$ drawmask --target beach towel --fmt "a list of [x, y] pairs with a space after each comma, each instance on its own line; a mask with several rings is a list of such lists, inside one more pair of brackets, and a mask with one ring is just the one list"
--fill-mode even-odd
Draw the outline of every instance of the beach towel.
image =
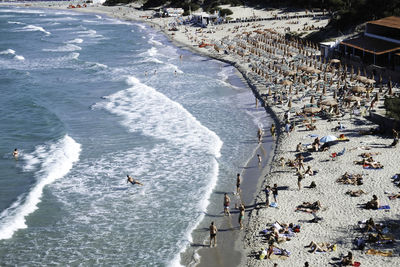
[[390, 208], [390, 206], [388, 205], [381, 205], [381, 207], [380, 205], [378, 209], [381, 210], [389, 210]]
[[360, 262], [355, 262], [354, 261], [353, 266], [359, 267], [361, 264]]
[[363, 165], [363, 169], [378, 170], [384, 169], [382, 168], [384, 167], [380, 168], [375, 168], [369, 165]]
[[291, 253], [285, 249], [280, 249], [276, 247], [274, 247], [273, 250], [273, 254], [276, 255], [280, 255], [288, 257]]
[[372, 249], [368, 249], [366, 252], [366, 254], [371, 255], [377, 255], [381, 256], [388, 257], [392, 256], [393, 252], [391, 251], [383, 251]]

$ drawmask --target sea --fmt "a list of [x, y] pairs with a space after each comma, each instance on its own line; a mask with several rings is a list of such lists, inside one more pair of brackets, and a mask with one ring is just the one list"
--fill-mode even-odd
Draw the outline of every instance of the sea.
[[[250, 89], [231, 65], [198, 55], [175, 46], [161, 33], [145, 24], [119, 20], [102, 15], [77, 13], [72, 11], [5, 6], [0, 7], [0, 265], [27, 266], [71, 265], [76, 266], [110, 265], [117, 266], [180, 266], [180, 255], [192, 242], [192, 232], [205, 216], [211, 197], [216, 190], [234, 192], [236, 175], [253, 155], [257, 145], [257, 131], [259, 127], [266, 129], [269, 122], [264, 109], [255, 107], [255, 99]], [[127, 174], [139, 180], [144, 186], [127, 184]], [[19, 153], [18, 159], [14, 159], [12, 153], [16, 147]]]

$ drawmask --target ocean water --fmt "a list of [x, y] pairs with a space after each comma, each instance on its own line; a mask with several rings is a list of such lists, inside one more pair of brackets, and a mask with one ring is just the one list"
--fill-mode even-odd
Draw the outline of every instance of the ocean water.
[[[174, 46], [162, 35], [151, 28], [139, 23], [121, 21], [100, 15], [41, 9], [32, 9], [0, 6], [0, 137], [0, 265], [82, 265], [178, 266], [180, 254], [191, 242], [191, 232], [203, 217], [213, 190], [234, 191], [236, 174], [256, 149], [256, 128], [268, 126], [263, 109], [255, 109], [254, 95], [238, 77], [235, 69], [229, 65], [197, 55]], [[145, 186], [134, 186], [126, 183], [127, 173], [141, 181]], [[18, 160], [13, 160], [12, 153], [15, 147], [21, 152]]]

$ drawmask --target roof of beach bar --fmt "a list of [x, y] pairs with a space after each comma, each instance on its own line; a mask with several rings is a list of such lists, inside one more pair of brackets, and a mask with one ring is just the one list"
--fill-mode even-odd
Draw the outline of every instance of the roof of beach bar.
[[341, 43], [341, 44], [361, 50], [370, 53], [378, 55], [386, 54], [387, 53], [398, 50], [400, 49], [400, 44], [395, 43], [387, 41], [380, 39], [373, 38], [365, 36], [361, 36], [356, 38], [344, 40]]

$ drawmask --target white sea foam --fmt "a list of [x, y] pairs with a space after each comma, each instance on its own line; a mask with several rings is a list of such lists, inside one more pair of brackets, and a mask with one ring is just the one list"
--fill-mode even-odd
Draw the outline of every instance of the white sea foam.
[[167, 69], [171, 69], [175, 71], [180, 74], [184, 73], [182, 72], [184, 71], [182, 71], [178, 68], [179, 67], [175, 65], [170, 63], [167, 63], [166, 66]]
[[9, 24], [16, 24], [21, 25], [26, 24], [21, 22], [15, 21], [8, 21]]
[[158, 45], [158, 46], [162, 46], [164, 45], [160, 42], [156, 40], [154, 40], [154, 36], [151, 36], [151, 37], [148, 41], [149, 44]]
[[[222, 146], [222, 142], [216, 134], [204, 126], [187, 110], [179, 103], [176, 102], [149, 86], [140, 82], [136, 77], [131, 76], [127, 78], [127, 82], [131, 87], [113, 94], [106, 97], [104, 102], [95, 103], [94, 108], [102, 108], [122, 118], [121, 124], [125, 126], [130, 132], [139, 132], [147, 136], [153, 137], [157, 139], [165, 140], [167, 147], [164, 152], [164, 142], [156, 147], [154, 153], [157, 155], [149, 155], [145, 158], [158, 158], [158, 164], [165, 167], [170, 166], [171, 170], [167, 171], [173, 177], [182, 175], [181, 181], [189, 181], [193, 178], [190, 174], [187, 178], [181, 168], [185, 166], [190, 166], [192, 159], [187, 159], [187, 155], [199, 154], [204, 156], [208, 154], [212, 158], [203, 157], [202, 165], [208, 165], [207, 182], [201, 187], [192, 192], [196, 195], [196, 199], [202, 199], [194, 207], [189, 205], [191, 209], [199, 211], [195, 221], [189, 224], [182, 237], [176, 244], [179, 251], [168, 265], [173, 266], [179, 266], [180, 255], [192, 241], [191, 233], [198, 225], [203, 218], [207, 207], [209, 203], [209, 197], [216, 184], [219, 170], [219, 165], [216, 158], [220, 156], [220, 151]], [[152, 190], [164, 192], [163, 187], [169, 184], [161, 182], [152, 175], [151, 171], [145, 169], [143, 175], [151, 176], [152, 180], [151, 184]], [[175, 156], [174, 161], [171, 161], [163, 156], [155, 156], [158, 155], [170, 155], [172, 148], [176, 149], [179, 156]], [[163, 177], [163, 181], [168, 178], [158, 173], [157, 176]], [[153, 208], [160, 203], [153, 201]], [[140, 176], [140, 170], [136, 175]], [[182, 206], [183, 210], [188, 206]]]
[[66, 42], [69, 43], [77, 43], [78, 44], [83, 43], [83, 39], [78, 38], [74, 39]]
[[[120, 91], [112, 95], [108, 96], [109, 102], [96, 104], [95, 106], [104, 108], [110, 112], [118, 115], [124, 118], [123, 125], [133, 132], [140, 131], [147, 135], [157, 138], [165, 139], [177, 145], [183, 145], [190, 149], [197, 149], [204, 150], [204, 146], [208, 148], [210, 154], [219, 157], [222, 142], [214, 132], [205, 127], [191, 114], [180, 104], [170, 99], [166, 96], [153, 88], [142, 83], [135, 77], [131, 76], [127, 78], [127, 83], [133, 87]], [[133, 122], [141, 118], [146, 118], [148, 124], [137, 125]]]
[[163, 64], [164, 62], [158, 59], [153, 57], [148, 57], [150, 58], [146, 58], [138, 62], [139, 63], [151, 62], [159, 64]]
[[102, 19], [103, 18], [99, 15], [95, 15], [98, 19]]
[[15, 54], [15, 50], [11, 49], [6, 49], [8, 50], [1, 51], [0, 54], [4, 54], [2, 55], [9, 54]]
[[[28, 166], [37, 165], [36, 161], [40, 161], [40, 170], [35, 173], [36, 183], [27, 194], [26, 196], [21, 196], [8, 208], [0, 214], [0, 240], [11, 238], [12, 236], [17, 230], [27, 228], [26, 221], [26, 217], [37, 209], [42, 196], [43, 188], [47, 185], [64, 176], [68, 173], [73, 166], [73, 164], [79, 160], [80, 150], [81, 152], [80, 144], [76, 143], [72, 138], [67, 135], [65, 137], [54, 143], [50, 143], [42, 146], [38, 146], [31, 156], [30, 162], [27, 163]], [[31, 162], [35, 157], [34, 164]]]
[[153, 57], [157, 55], [158, 53], [158, 51], [156, 47], [152, 47], [145, 52], [139, 54], [140, 56], [144, 56], [146, 57], [148, 56]]
[[100, 38], [104, 37], [103, 35], [99, 34], [98, 35], [96, 30], [89, 29], [91, 30], [80, 31], [76, 32], [79, 34], [79, 37], [83, 37], [96, 38]]
[[69, 56], [69, 58], [74, 59], [78, 59], [80, 55], [79, 53], [75, 52], [73, 54], [72, 52]]
[[28, 25], [24, 27], [18, 30], [21, 31], [40, 31], [46, 34], [46, 35], [50, 35], [51, 34], [50, 32], [45, 30], [43, 27], [32, 25]]
[[76, 45], [72, 44], [66, 44], [68, 45], [57, 47], [59, 48], [51, 49], [43, 49], [43, 51], [52, 52], [67, 52], [78, 51], [82, 49], [82, 48]]
[[16, 55], [15, 54], [14, 59], [21, 61], [24, 61], [26, 59], [22, 56], [20, 55]]

